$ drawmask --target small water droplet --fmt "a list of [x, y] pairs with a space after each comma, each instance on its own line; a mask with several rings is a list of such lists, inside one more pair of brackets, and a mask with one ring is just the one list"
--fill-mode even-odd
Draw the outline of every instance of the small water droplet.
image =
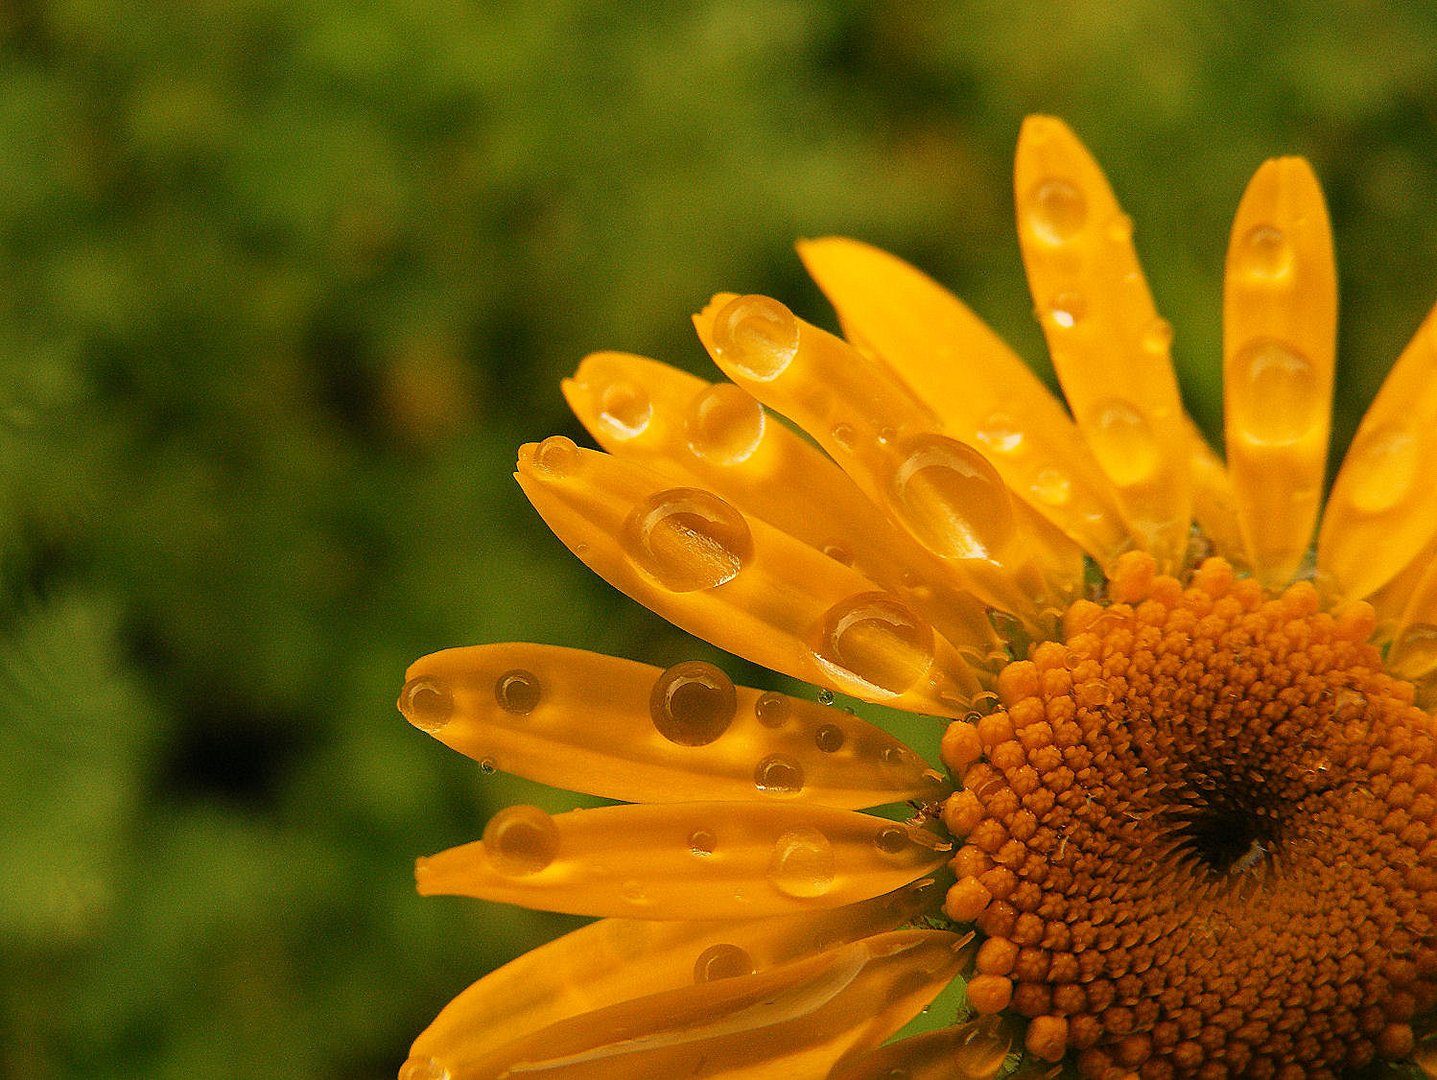
[[1367, 434], [1360, 431], [1344, 463], [1345, 493], [1353, 508], [1363, 514], [1374, 515], [1388, 511], [1401, 504], [1411, 491], [1416, 481], [1420, 457], [1420, 444], [1410, 431], [1398, 426], [1388, 426]]
[[889, 745], [884, 748], [880, 755], [880, 759], [884, 765], [891, 767], [907, 766], [912, 759], [912, 754], [905, 747], [898, 745]]
[[896, 695], [907, 691], [926, 677], [934, 658], [934, 636], [931, 627], [903, 603], [885, 593], [863, 593], [849, 598], [829, 608], [816, 629], [813, 657], [832, 680], [845, 683], [857, 682], [867, 691], [877, 690]]
[[969, 559], [993, 558], [1007, 544], [1013, 533], [1013, 509], [1007, 488], [992, 465], [975, 448], [942, 435], [922, 435], [905, 440], [898, 449], [903, 458], [893, 473], [894, 508], [915, 537], [929, 550], [942, 558]]
[[647, 392], [641, 387], [626, 380], [619, 380], [606, 385], [599, 396], [599, 419], [612, 436], [625, 441], [641, 435], [647, 428], [652, 417], [652, 402]]
[[531, 672], [521, 669], [513, 669], [499, 676], [495, 683], [494, 691], [497, 704], [506, 712], [516, 715], [527, 715], [535, 709], [541, 700], [542, 688], [538, 678]]
[[1107, 228], [1107, 236], [1112, 243], [1125, 244], [1131, 241], [1133, 233], [1133, 223], [1131, 217], [1125, 213], [1119, 212], [1110, 219]]
[[446, 683], [432, 676], [420, 676], [406, 682], [401, 692], [398, 704], [399, 712], [414, 726], [432, 735], [446, 726], [452, 717], [454, 709], [453, 696]]
[[1171, 346], [1173, 339], [1173, 328], [1170, 322], [1160, 317], [1156, 317], [1148, 325], [1144, 332], [1142, 339], [1142, 347], [1150, 353], [1166, 355]]
[[693, 972], [694, 982], [699, 983], [749, 975], [757, 970], [750, 954], [739, 946], [727, 943], [720, 943], [708, 947], [700, 953], [695, 962]]
[[1388, 669], [1400, 678], [1411, 680], [1423, 679], [1437, 668], [1437, 625], [1425, 623], [1413, 623], [1405, 628], [1391, 647], [1388, 657]]
[[493, 775], [497, 770], [497, 764], [493, 758], [485, 757], [479, 761], [480, 771], [485, 775]]
[[768, 879], [781, 892], [794, 898], [817, 898], [831, 891], [835, 877], [835, 858], [831, 843], [823, 833], [814, 828], [804, 827], [783, 833], [775, 843], [768, 866]]
[[1087, 301], [1081, 293], [1066, 291], [1059, 294], [1052, 299], [1049, 310], [1050, 319], [1061, 328], [1072, 328], [1085, 317], [1087, 309]]
[[718, 383], [703, 390], [690, 405], [686, 422], [687, 441], [690, 448], [701, 459], [718, 465], [731, 466], [747, 461], [758, 448], [764, 435], [766, 419], [763, 408], [754, 398], [733, 383]]
[[1284, 277], [1292, 267], [1294, 254], [1290, 243], [1282, 230], [1270, 224], [1260, 224], [1250, 229], [1241, 240], [1237, 256], [1239, 268], [1250, 278], [1265, 281], [1270, 281]]
[[651, 905], [653, 901], [644, 884], [640, 881], [631, 879], [623, 883], [620, 890], [623, 898], [628, 904], [638, 907], [646, 907]]
[[880, 445], [887, 445], [895, 440], [898, 434], [896, 429], [892, 427], [886, 426], [879, 430], [877, 434], [877, 439]]
[[756, 701], [754, 709], [756, 718], [763, 726], [773, 729], [779, 728], [788, 720], [792, 713], [792, 704], [786, 696], [777, 693], [770, 692], [762, 694]]
[[714, 742], [726, 732], [735, 717], [737, 705], [736, 688], [726, 674], [714, 665], [700, 661], [687, 661], [669, 668], [656, 680], [650, 696], [650, 715], [656, 729], [669, 741], [681, 746], [701, 746]]
[[832, 707], [836, 699], [836, 695], [833, 691], [826, 688], [819, 688], [816, 693], [817, 701], [822, 705], [826, 707]]
[[1087, 441], [1106, 472], [1119, 487], [1126, 487], [1148, 480], [1159, 465], [1158, 447], [1151, 426], [1141, 411], [1129, 402], [1115, 397], [1096, 402], [1088, 411], [1088, 424], [1084, 432]]
[[403, 1063], [398, 1073], [398, 1080], [450, 1080], [451, 1074], [446, 1068], [433, 1058], [410, 1057]]
[[825, 753], [833, 753], [841, 749], [845, 741], [845, 735], [841, 727], [835, 724], [826, 724], [819, 727], [815, 733], [815, 742], [819, 750]]
[[908, 850], [911, 846], [907, 830], [897, 825], [886, 825], [879, 828], [875, 835], [874, 842], [879, 851], [888, 855], [896, 855]]
[[636, 566], [672, 592], [689, 592], [717, 587], [735, 578], [752, 554], [752, 537], [747, 521], [737, 510], [713, 493], [695, 488], [675, 488], [656, 493], [638, 505], [628, 517], [622, 531], [621, 543]]
[[1064, 506], [1070, 501], [1072, 493], [1072, 483], [1070, 478], [1057, 467], [1045, 467], [1034, 476], [1030, 486], [1033, 495], [1043, 504], [1054, 507]]
[[1075, 185], [1065, 179], [1049, 178], [1038, 183], [1030, 194], [1028, 219], [1033, 231], [1041, 240], [1054, 245], [1067, 242], [1084, 226], [1087, 216], [1086, 198]]
[[793, 796], [801, 792], [804, 784], [804, 773], [800, 764], [794, 759], [786, 755], [772, 754], [759, 761], [754, 770], [754, 782], [756, 789], [766, 794], [778, 796]]
[[1007, 456], [1018, 452], [1024, 442], [1024, 436], [1016, 421], [1008, 413], [992, 413], [976, 430], [976, 437], [986, 449], [996, 454]]
[[852, 554], [845, 548], [836, 544], [826, 544], [822, 549], [822, 553], [826, 556], [843, 565], [847, 566], [852, 564]]
[[692, 854], [697, 857], [707, 857], [715, 852], [716, 844], [716, 838], [714, 833], [708, 830], [700, 829], [691, 833], [688, 839], [689, 848]]
[[832, 439], [840, 448], [846, 451], [852, 451], [856, 436], [856, 432], [852, 425], [847, 423], [838, 423], [831, 430]]
[[780, 376], [792, 362], [799, 350], [801, 331], [798, 321], [786, 307], [777, 301], [763, 296], [750, 295], [738, 297], [726, 305], [716, 314], [712, 331], [715, 355], [718, 360], [737, 369], [740, 374], [757, 381], [770, 381]]
[[560, 479], [570, 476], [580, 463], [580, 452], [576, 444], [566, 436], [556, 435], [547, 438], [538, 445], [534, 454], [534, 464], [538, 470], [556, 479]]
[[515, 877], [527, 876], [540, 872], [553, 862], [559, 851], [561, 839], [558, 827], [553, 818], [538, 807], [527, 805], [515, 805], [501, 810], [490, 819], [483, 832], [484, 851], [495, 870], [504, 876]]
[[1257, 339], [1240, 350], [1234, 360], [1232, 376], [1243, 384], [1243, 392], [1236, 397], [1235, 414], [1229, 421], [1251, 442], [1266, 445], [1288, 445], [1299, 441], [1322, 422], [1328, 402], [1320, 389], [1318, 372], [1310, 360], [1287, 344], [1273, 339]]

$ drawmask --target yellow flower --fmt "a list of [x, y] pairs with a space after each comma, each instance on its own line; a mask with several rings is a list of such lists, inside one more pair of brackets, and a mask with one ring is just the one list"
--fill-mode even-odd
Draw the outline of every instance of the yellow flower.
[[[1437, 504], [1420, 480], [1437, 469], [1437, 323], [1429, 317], [1389, 374], [1322, 508], [1335, 349], [1336, 281], [1326, 209], [1308, 164], [1290, 157], [1264, 163], [1241, 198], [1229, 245], [1224, 296], [1225, 465], [1185, 414], [1170, 361], [1171, 327], [1158, 316], [1131, 243], [1131, 226], [1095, 162], [1061, 122], [1037, 116], [1023, 126], [1014, 170], [1019, 236], [1033, 296], [1070, 411], [956, 298], [896, 258], [849, 239], [802, 242], [799, 254], [836, 309], [846, 338], [831, 336], [767, 297], [718, 295], [694, 321], [727, 382], [711, 384], [639, 356], [589, 356], [563, 391], [606, 454], [557, 436], [520, 450], [518, 481], [551, 528], [591, 569], [675, 624], [741, 657], [832, 692], [949, 720], [940, 753], [954, 785], [882, 730], [830, 706], [738, 686], [707, 662], [667, 669], [540, 645], [497, 644], [436, 653], [411, 667], [399, 704], [408, 720], [465, 754], [539, 781], [631, 803], [552, 816], [530, 806], [501, 810], [477, 842], [419, 861], [420, 892], [463, 894], [604, 919], [518, 959], [464, 991], [416, 1041], [401, 1077], [986, 1077], [1008, 1068], [1049, 1076], [1064, 1057], [1082, 1077], [1325, 1077], [1381, 1059], [1419, 1063], [1437, 999], [1437, 734]], [[962, 977], [974, 1020], [882, 1045], [953, 979]], [[908, 801], [915, 814], [902, 824], [861, 810]]]

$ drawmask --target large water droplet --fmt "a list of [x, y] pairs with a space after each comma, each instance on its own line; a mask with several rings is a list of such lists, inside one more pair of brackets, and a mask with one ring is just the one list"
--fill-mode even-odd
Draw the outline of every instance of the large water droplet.
[[687, 661], [669, 668], [656, 681], [650, 696], [650, 714], [656, 729], [671, 742], [684, 746], [701, 746], [711, 743], [723, 735], [733, 721], [736, 711], [736, 689], [728, 676], [714, 665], [700, 661]]
[[621, 440], [631, 439], [643, 433], [649, 424], [652, 416], [652, 402], [647, 392], [641, 387], [626, 380], [619, 380], [605, 386], [599, 397], [599, 419], [610, 434]]
[[637, 566], [670, 591], [687, 592], [717, 587], [736, 576], [752, 553], [752, 537], [745, 517], [726, 502], [710, 492], [694, 488], [675, 488], [656, 493], [635, 508], [623, 525], [622, 544]]
[[721, 309], [715, 317], [712, 334], [715, 353], [719, 360], [737, 369], [741, 374], [758, 381], [770, 381], [782, 374], [797, 354], [800, 340], [800, 324], [787, 307], [772, 298], [755, 295], [737, 297]]
[[1416, 482], [1420, 456], [1420, 446], [1413, 433], [1401, 427], [1391, 426], [1357, 437], [1344, 465], [1346, 494], [1353, 508], [1363, 514], [1376, 515], [1396, 507], [1406, 498]]
[[1400, 678], [1411, 680], [1421, 679], [1437, 669], [1437, 625], [1425, 623], [1415, 623], [1406, 627], [1394, 643], [1389, 653], [1388, 662], [1389, 669]]
[[1072, 238], [1085, 224], [1087, 216], [1086, 200], [1081, 191], [1069, 181], [1057, 178], [1040, 181], [1032, 190], [1028, 202], [1029, 219], [1033, 232], [1042, 240], [1051, 244], [1061, 244]]
[[842, 728], [835, 724], [824, 724], [815, 731], [815, 743], [820, 751], [831, 754], [841, 749], [845, 742], [845, 734]]
[[727, 943], [720, 943], [708, 947], [700, 953], [695, 962], [693, 972], [694, 982], [699, 983], [749, 975], [755, 973], [756, 967], [750, 954], [739, 946]]
[[768, 866], [768, 879], [781, 893], [797, 898], [815, 898], [825, 895], [833, 886], [835, 875], [835, 858], [831, 843], [823, 833], [814, 828], [802, 827], [782, 834], [775, 843]]
[[1062, 507], [1070, 501], [1072, 493], [1072, 480], [1057, 467], [1045, 467], [1034, 476], [1030, 485], [1030, 489], [1035, 497], [1043, 504], [1053, 507]]
[[976, 430], [976, 437], [987, 450], [995, 454], [1006, 456], [1014, 454], [1019, 451], [1024, 442], [1024, 435], [1017, 423], [1009, 414], [999, 412], [990, 414]]
[[904, 441], [898, 450], [903, 457], [893, 476], [895, 506], [910, 531], [932, 552], [944, 558], [994, 558], [1012, 536], [1013, 512], [1009, 493], [995, 469], [978, 451], [968, 445], [941, 435], [920, 435]]
[[786, 696], [776, 693], [768, 692], [761, 695], [755, 702], [755, 716], [763, 726], [773, 729], [783, 726], [792, 714], [792, 704]]
[[501, 810], [490, 819], [482, 833], [486, 855], [497, 872], [510, 877], [528, 876], [540, 872], [552, 863], [558, 852], [560, 844], [559, 829], [552, 817], [539, 808], [531, 805], [515, 805]]
[[1240, 432], [1252, 442], [1269, 445], [1286, 445], [1299, 441], [1321, 422], [1328, 400], [1320, 391], [1318, 372], [1310, 360], [1287, 344], [1273, 339], [1259, 339], [1242, 348], [1235, 359], [1234, 376], [1246, 384], [1241, 400], [1241, 414], [1234, 418]]
[[733, 383], [718, 383], [702, 391], [690, 406], [686, 423], [686, 431], [689, 448], [700, 458], [718, 465], [736, 465], [748, 459], [760, 445], [765, 430], [765, 414], [763, 408], [754, 398]]
[[864, 593], [849, 598], [830, 608], [819, 624], [814, 651], [815, 658], [830, 678], [841, 683], [858, 682], [865, 689], [875, 689], [897, 695], [905, 692], [926, 676], [934, 657], [934, 637], [931, 627], [901, 602], [885, 593]]
[[398, 1080], [450, 1080], [451, 1074], [446, 1068], [433, 1058], [423, 1057], [410, 1057], [402, 1064], [398, 1074]]
[[754, 782], [756, 789], [766, 794], [780, 796], [793, 796], [800, 793], [804, 784], [804, 773], [800, 764], [793, 758], [780, 754], [772, 754], [759, 761], [754, 770]]
[[535, 449], [533, 462], [538, 470], [556, 479], [560, 479], [570, 476], [580, 464], [580, 452], [576, 444], [566, 436], [554, 435], [543, 440]]
[[1115, 397], [1094, 403], [1088, 414], [1088, 424], [1084, 433], [1089, 444], [1106, 472], [1120, 488], [1146, 481], [1157, 468], [1159, 461], [1158, 448], [1150, 424], [1142, 412], [1129, 402]]
[[399, 710], [409, 722], [418, 728], [432, 734], [442, 729], [452, 717], [454, 706], [452, 693], [444, 682], [432, 676], [421, 676], [407, 681], [402, 690], [398, 704]]
[[705, 829], [700, 829], [692, 832], [688, 838], [689, 849], [695, 857], [706, 857], [714, 853], [717, 841], [714, 833]]
[[1261, 224], [1250, 229], [1240, 241], [1237, 254], [1239, 270], [1250, 278], [1265, 281], [1270, 281], [1281, 278], [1291, 270], [1294, 256], [1291, 245], [1283, 231], [1273, 225]]
[[522, 669], [513, 669], [499, 676], [495, 682], [494, 691], [497, 704], [506, 712], [516, 715], [526, 715], [532, 712], [539, 704], [542, 694], [541, 683], [533, 673]]

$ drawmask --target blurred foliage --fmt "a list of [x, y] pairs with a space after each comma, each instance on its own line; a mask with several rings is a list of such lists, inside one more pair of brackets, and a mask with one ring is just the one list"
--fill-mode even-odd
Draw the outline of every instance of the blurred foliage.
[[10, 0], [0, 6], [0, 579], [6, 599], [0, 689], [0, 1072], [18, 1077], [367, 1077], [391, 1076], [412, 1037], [466, 981], [568, 923], [556, 918], [412, 894], [411, 858], [476, 836], [493, 807], [518, 799], [559, 807], [567, 797], [477, 769], [406, 726], [391, 707], [409, 660], [445, 645], [533, 639], [671, 661], [698, 648], [588, 576], [529, 513], [509, 476], [517, 443], [573, 428], [555, 385], [587, 350], [617, 347], [702, 367], [686, 318], [719, 288], [771, 292], [830, 322], [788, 247], [794, 236], [847, 232], [887, 246], [947, 281], [1043, 368], [1013, 235], [1008, 158], [1023, 114], [1064, 115], [1100, 157], [1135, 221], [1159, 306], [1178, 328], [1177, 353], [1194, 414], [1217, 430], [1220, 272], [1231, 214], [1248, 174], [1271, 153], [1306, 153], [1326, 184], [1337, 232], [1343, 299], [1340, 442], [1432, 300], [1437, 239], [1437, 7], [1373, 2], [1240, 4], [706, 0], [672, 6], [609, 2], [246, 0], [125, 5], [106, 0]]

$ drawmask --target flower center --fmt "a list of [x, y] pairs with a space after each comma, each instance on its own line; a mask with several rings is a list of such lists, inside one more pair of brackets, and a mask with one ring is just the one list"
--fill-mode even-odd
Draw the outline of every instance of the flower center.
[[1208, 560], [1185, 582], [1155, 575], [1151, 559], [1134, 554], [1120, 561], [1103, 604], [1079, 600], [1064, 615], [1064, 642], [1045, 642], [999, 675], [1002, 708], [975, 723], [953, 723], [944, 738], [943, 758], [963, 786], [944, 806], [944, 823], [965, 842], [951, 863], [958, 879], [944, 903], [950, 918], [974, 922], [985, 937], [967, 993], [979, 1013], [1010, 1011], [1029, 1018], [1027, 1049], [1054, 1062], [1072, 1049], [1084, 1077], [1321, 1077], [1379, 1058], [1406, 1058], [1414, 1047], [1413, 1022], [1437, 1004], [1437, 946], [1431, 914], [1437, 905], [1437, 744], [1431, 716], [1412, 705], [1412, 687], [1383, 672], [1370, 608], [1362, 604], [1321, 613], [1314, 588], [1303, 582], [1272, 598], [1221, 560]]

